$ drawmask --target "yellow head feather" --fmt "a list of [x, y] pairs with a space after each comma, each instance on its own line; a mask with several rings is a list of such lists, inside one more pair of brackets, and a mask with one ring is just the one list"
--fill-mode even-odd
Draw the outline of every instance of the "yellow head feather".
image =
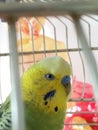
[[62, 79], [67, 76], [70, 76], [71, 74], [71, 68], [69, 64], [62, 58], [58, 56], [54, 56], [56, 57], [52, 57], [46, 58], [43, 60], [30, 67], [24, 74], [22, 78], [22, 84], [23, 96], [24, 100], [30, 103], [31, 103], [32, 107], [35, 105], [36, 106], [40, 108], [38, 109], [42, 109], [46, 111], [47, 112], [54, 112], [62, 110], [65, 110], [66, 106], [65, 102], [67, 101], [68, 95], [70, 91], [71, 88], [70, 81], [64, 85], [62, 83]]

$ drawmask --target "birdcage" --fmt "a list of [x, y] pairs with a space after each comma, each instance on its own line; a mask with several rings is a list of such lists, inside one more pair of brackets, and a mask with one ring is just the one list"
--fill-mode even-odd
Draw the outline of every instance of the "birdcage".
[[11, 98], [12, 116], [13, 123], [12, 130], [24, 130], [24, 121], [23, 106], [21, 98], [20, 77], [24, 72], [30, 65], [35, 63], [48, 56], [59, 55], [61, 56], [71, 64], [73, 72], [72, 75], [72, 91], [71, 91], [68, 103], [67, 116], [65, 122], [65, 130], [93, 130], [98, 129], [98, 109], [97, 111], [98, 91], [97, 87], [98, 81], [98, 62], [97, 58], [98, 52], [98, 48], [97, 41], [98, 43], [97, 35], [98, 21], [97, 10], [98, 1], [96, 0], [90, 1], [92, 0], [60, 0], [62, 1], [56, 0], [22, 0], [18, 1], [10, 0], [0, 2], [0, 19], [1, 17], [0, 26], [0, 87], [0, 98], [2, 103], [10, 92], [11, 90]]

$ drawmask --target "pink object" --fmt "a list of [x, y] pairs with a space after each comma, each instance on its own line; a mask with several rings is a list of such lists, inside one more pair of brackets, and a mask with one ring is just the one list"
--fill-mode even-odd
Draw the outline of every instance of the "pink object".
[[[80, 102], [75, 102], [75, 106], [72, 106], [72, 108], [69, 108], [68, 111], [73, 111], [73, 114], [67, 115], [67, 117], [65, 121], [65, 124], [68, 123], [66, 124], [70, 123], [68, 124], [72, 123], [72, 119], [77, 116], [79, 116], [86, 120], [86, 122], [91, 123], [98, 123], [98, 114], [95, 112], [98, 112], [97, 110], [96, 103], [97, 102], [92, 101], [92, 102], [90, 101], [86, 102], [82, 101]], [[81, 98], [82, 94], [83, 84], [84, 86], [83, 82], [77, 81], [75, 78], [73, 81], [73, 91], [72, 98], [79, 98], [77, 99]], [[87, 83], [86, 82], [85, 87], [83, 98], [87, 98], [89, 99], [94, 97], [93, 89], [91, 84]], [[72, 130], [72, 126], [66, 125], [64, 129], [67, 130]], [[98, 130], [98, 125], [96, 126], [91, 126], [93, 130]], [[78, 112], [86, 112], [82, 114]]]

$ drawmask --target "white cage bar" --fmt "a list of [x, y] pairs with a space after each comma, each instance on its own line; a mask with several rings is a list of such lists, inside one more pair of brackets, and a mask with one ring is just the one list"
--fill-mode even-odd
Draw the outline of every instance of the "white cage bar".
[[[25, 129], [24, 125], [24, 121], [23, 108], [21, 98], [21, 93], [19, 76], [18, 59], [18, 55], [16, 37], [16, 32], [15, 27], [16, 19], [17, 21], [20, 16], [35, 16], [36, 19], [42, 27], [43, 33], [43, 39], [44, 49], [40, 51], [36, 51], [34, 50], [34, 46], [32, 43], [32, 52], [24, 52], [22, 51], [22, 47], [21, 45], [21, 50], [19, 53], [22, 57], [22, 69], [24, 65], [24, 62], [23, 55], [28, 55], [33, 54], [34, 63], [35, 61], [36, 63], [36, 59], [34, 54], [40, 54], [44, 53], [46, 57], [47, 52], [48, 53], [54, 53], [64, 52], [68, 52], [69, 57], [71, 65], [70, 51], [71, 52], [79, 52], [80, 59], [82, 63], [84, 80], [84, 86], [85, 88], [85, 66], [81, 54], [81, 50], [83, 53], [83, 49], [84, 50], [86, 61], [87, 59], [88, 67], [90, 68], [92, 77], [92, 81], [94, 89], [96, 99], [98, 102], [98, 93], [97, 95], [98, 89], [97, 87], [98, 83], [98, 69], [96, 65], [95, 59], [93, 55], [92, 50], [98, 50], [98, 45], [97, 47], [93, 47], [90, 42], [91, 42], [89, 39], [88, 43], [83, 33], [82, 27], [79, 21], [79, 20], [83, 20], [82, 15], [86, 14], [86, 16], [91, 18], [95, 21], [97, 20], [92, 17], [87, 15], [92, 14], [97, 14], [98, 10], [98, 1], [96, 0], [92, 1], [90, 0], [78, 1], [80, 0], [74, 1], [70, 1], [72, 0], [66, 1], [62, 0], [61, 2], [59, 1], [45, 1], [41, 2], [43, 1], [35, 1], [37, 2], [31, 1], [25, 1], [28, 3], [22, 2], [24, 1], [19, 2], [15, 2], [11, 1], [3, 3], [4, 2], [0, 3], [0, 17], [5, 20], [8, 24], [9, 30], [9, 46], [10, 52], [4, 53], [0, 53], [0, 56], [10, 56], [11, 64], [11, 68], [12, 94], [12, 105], [14, 102], [15, 108], [16, 108], [14, 112], [13, 104], [12, 107], [12, 117], [14, 116], [15, 120], [12, 118], [14, 121], [13, 122], [13, 130], [17, 130], [19, 129], [23, 130]], [[68, 37], [68, 25], [64, 22], [66, 21], [61, 20], [60, 16], [63, 16], [63, 18], [68, 20], [73, 23], [74, 23], [77, 31], [78, 36], [79, 40], [80, 38], [82, 49], [79, 44], [78, 47], [74, 48], [69, 48], [68, 41], [68, 39], [66, 39], [67, 49], [57, 49], [56, 42], [57, 41], [56, 36], [54, 23], [52, 23], [48, 16], [52, 16], [60, 22], [64, 26], [66, 34], [66, 37]], [[47, 50], [45, 46], [44, 28], [40, 21], [38, 20], [37, 16], [44, 16], [44, 17], [51, 25], [54, 29], [54, 36], [55, 50]], [[74, 99], [70, 98], [70, 101], [94, 101], [94, 98], [89, 99], [85, 99], [82, 97], [79, 99]], [[91, 123], [88, 125], [98, 125], [97, 123]], [[91, 37], [90, 34], [91, 29], [89, 27], [89, 38]], [[87, 26], [90, 27], [89, 21], [88, 23], [84, 20], [85, 23], [89, 25]], [[69, 15], [73, 17], [70, 18], [65, 15]], [[83, 90], [82, 95], [84, 94], [84, 87]], [[30, 23], [28, 19], [27, 19], [29, 24], [30, 26]], [[88, 63], [91, 61], [92, 65]], [[31, 31], [33, 35], [32, 27]], [[20, 29], [20, 33], [21, 35], [21, 31]], [[32, 36], [32, 40], [33, 42], [33, 38]], [[22, 24], [18, 25], [21, 26], [21, 25]], [[90, 45], [90, 46], [87, 45], [91, 44]], [[16, 114], [16, 119], [15, 117]], [[85, 125], [87, 124], [82, 124]]]

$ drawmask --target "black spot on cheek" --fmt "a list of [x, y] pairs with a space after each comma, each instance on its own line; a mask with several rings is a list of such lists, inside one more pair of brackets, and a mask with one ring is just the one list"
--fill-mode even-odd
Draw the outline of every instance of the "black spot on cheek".
[[45, 102], [47, 99], [52, 99], [54, 96], [56, 92], [56, 90], [52, 90], [52, 91], [47, 92], [44, 97]]
[[57, 106], [54, 108], [55, 112], [59, 111], [58, 110], [58, 107]]
[[49, 103], [46, 101], [45, 104], [46, 105]]

